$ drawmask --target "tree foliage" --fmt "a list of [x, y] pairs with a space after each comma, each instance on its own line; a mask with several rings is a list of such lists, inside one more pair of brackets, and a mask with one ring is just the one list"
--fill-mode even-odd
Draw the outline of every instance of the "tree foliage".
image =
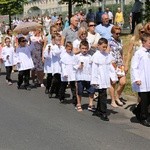
[[28, 2], [26, 1], [28, 0], [0, 0], [0, 14], [4, 15], [8, 15], [9, 14], [10, 15], [19, 14], [23, 12], [23, 4]]
[[150, 0], [146, 0], [145, 5], [145, 13], [144, 17], [146, 22], [149, 22], [150, 20]]

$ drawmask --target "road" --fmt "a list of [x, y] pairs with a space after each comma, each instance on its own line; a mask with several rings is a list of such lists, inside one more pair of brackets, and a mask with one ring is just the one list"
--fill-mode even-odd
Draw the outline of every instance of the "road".
[[[135, 103], [136, 102], [128, 101], [124, 107], [116, 108], [112, 108], [108, 103], [108, 110], [110, 121], [108, 122], [101, 121], [99, 117], [92, 116], [92, 113], [85, 109], [83, 112], [77, 112], [74, 108], [69, 99], [67, 100], [65, 104], [60, 104], [58, 100], [53, 98], [49, 99], [47, 95], [43, 93], [45, 89], [43, 88], [32, 89], [31, 91], [21, 90], [17, 90], [15, 82], [17, 78], [17, 73], [13, 73], [12, 78], [14, 79], [14, 83], [12, 86], [8, 86], [5, 81], [5, 75], [0, 75], [0, 150], [143, 150], [150, 150], [150, 128], [143, 126], [136, 122], [136, 120], [130, 110]], [[84, 107], [86, 107], [88, 102], [87, 98], [84, 98], [82, 102]], [[67, 89], [67, 93], [69, 92]]]

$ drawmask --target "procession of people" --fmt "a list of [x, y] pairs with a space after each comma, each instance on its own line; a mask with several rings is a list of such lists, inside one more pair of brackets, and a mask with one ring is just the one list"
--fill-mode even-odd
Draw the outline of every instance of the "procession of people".
[[[125, 19], [119, 20], [117, 14], [114, 21], [112, 14], [110, 17], [109, 8], [106, 8], [106, 12], [102, 12], [99, 21], [96, 25], [96, 16], [92, 15], [91, 9], [87, 17], [88, 19], [86, 23], [86, 18], [83, 12], [79, 12], [73, 15], [70, 21], [70, 26], [66, 27], [62, 21], [61, 16], [56, 16], [56, 13], [51, 19], [48, 15], [44, 18], [29, 18], [22, 21], [15, 25], [13, 30], [8, 29], [6, 34], [0, 39], [0, 68], [4, 64], [6, 71], [6, 83], [10, 86], [14, 84], [11, 75], [13, 71], [18, 70], [18, 81], [16, 85], [19, 91], [21, 89], [31, 90], [35, 87], [45, 88], [45, 94], [50, 98], [54, 97], [60, 101], [60, 103], [64, 103], [65, 97], [66, 89], [70, 87], [72, 96], [71, 98], [77, 112], [82, 112], [82, 97], [84, 92], [87, 92], [89, 100], [87, 109], [100, 118], [105, 121], [109, 121], [107, 113], [107, 93], [110, 92], [111, 101], [111, 105], [113, 108], [122, 107], [124, 104], [120, 98], [126, 84], [126, 75], [130, 67], [129, 63], [131, 59], [131, 82], [133, 90], [137, 92], [139, 98], [137, 107], [135, 108], [133, 112], [140, 123], [145, 126], [150, 127], [150, 122], [148, 122], [148, 108], [150, 104], [149, 97], [150, 99], [150, 71], [147, 66], [150, 62], [150, 23], [143, 25], [138, 23], [135, 27], [134, 34], [128, 48], [129, 49], [126, 61], [124, 59], [123, 43], [120, 37], [123, 23]], [[93, 102], [97, 97], [97, 106], [95, 107]], [[46, 79], [46, 84], [44, 81], [44, 75]], [[118, 13], [120, 13], [120, 8], [118, 8]], [[41, 25], [41, 20], [43, 20], [43, 25]]]

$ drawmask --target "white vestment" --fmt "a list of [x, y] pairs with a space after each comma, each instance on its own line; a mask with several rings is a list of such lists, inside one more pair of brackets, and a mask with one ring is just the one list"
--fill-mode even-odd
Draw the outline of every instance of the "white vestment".
[[33, 47], [31, 46], [27, 46], [23, 47], [18, 47], [16, 50], [17, 67], [18, 71], [26, 70], [34, 68], [33, 59], [32, 61], [31, 52]]
[[52, 65], [52, 50], [55, 45], [52, 45], [52, 43], [48, 44], [47, 44], [43, 54], [44, 58], [44, 73], [52, 73], [53, 70]]
[[14, 64], [14, 60], [15, 54], [14, 49], [11, 45], [10, 47], [6, 46], [2, 48], [2, 58], [5, 66], [13, 66]]
[[59, 48], [56, 44], [54, 47], [53, 45], [52, 52], [52, 72], [53, 74], [57, 73], [61, 74], [61, 70], [60, 61], [61, 55], [64, 55], [62, 54], [66, 51], [65, 50], [64, 46], [61, 46]]
[[63, 53], [63, 54], [60, 61], [61, 63], [61, 80], [64, 81], [74, 81], [76, 80], [75, 75], [76, 75], [76, 71], [74, 67], [76, 63], [76, 56], [72, 53], [68, 53], [67, 52]]
[[[143, 46], [142, 48], [135, 52], [135, 53], [132, 59], [131, 64], [131, 75], [132, 89], [137, 92], [150, 92], [150, 66], [149, 68], [150, 62], [150, 51], [148, 52]], [[141, 85], [137, 85], [135, 82], [137, 81], [141, 81]]]
[[96, 51], [92, 57], [92, 67], [91, 84], [93, 85], [97, 85], [97, 88], [100, 89], [105, 88], [109, 88], [111, 84], [110, 83], [110, 78], [113, 81], [117, 81], [118, 79], [117, 75], [116, 74], [115, 69], [112, 65], [113, 58], [112, 58], [111, 54], [103, 52], [97, 51]]

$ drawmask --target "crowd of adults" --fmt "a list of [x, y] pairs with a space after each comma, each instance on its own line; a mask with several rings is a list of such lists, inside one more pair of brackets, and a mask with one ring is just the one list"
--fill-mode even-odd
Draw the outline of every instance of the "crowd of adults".
[[[5, 35], [0, 33], [0, 50], [2, 51], [3, 47], [7, 46], [6, 40], [10, 39], [11, 44], [14, 48], [15, 51], [18, 47], [18, 40], [20, 37], [24, 37], [28, 45], [34, 44], [34, 50], [31, 55], [35, 67], [31, 71], [31, 78], [34, 86], [38, 85], [41, 87], [45, 87], [45, 93], [49, 93], [49, 87], [47, 90], [47, 85], [45, 85], [43, 81], [44, 77], [44, 63], [45, 59], [44, 56], [44, 52], [48, 44], [52, 43], [55, 36], [59, 34], [61, 38], [61, 46], [65, 46], [69, 42], [71, 42], [73, 46], [73, 50], [72, 50], [75, 55], [79, 55], [81, 52], [80, 45], [82, 41], [87, 41], [89, 46], [88, 54], [92, 56], [98, 51], [98, 45], [99, 39], [103, 38], [108, 41], [108, 46], [106, 52], [110, 54], [114, 58], [112, 63], [116, 71], [116, 74], [118, 78], [118, 82], [111, 82], [109, 89], [110, 94], [111, 98], [111, 106], [115, 108], [124, 105], [124, 104], [121, 98], [121, 95], [124, 89], [126, 82], [126, 75], [130, 67], [130, 61], [135, 52], [143, 46], [141, 38], [142, 38], [143, 34], [150, 34], [150, 22], [145, 25], [141, 24], [137, 24], [135, 27], [134, 33], [128, 45], [128, 52], [126, 62], [124, 59], [124, 53], [122, 40], [120, 38], [122, 26], [124, 23], [123, 15], [119, 7], [114, 18], [108, 7], [104, 13], [100, 7], [96, 14], [93, 13], [91, 8], [86, 16], [82, 11], [76, 13], [71, 17], [69, 26], [69, 20], [67, 15], [64, 22], [61, 15], [57, 16], [55, 12], [52, 16], [44, 16], [30, 17], [23, 20], [19, 20], [15, 19], [13, 21], [13, 25], [14, 29], [20, 22], [37, 22], [43, 25], [43, 29], [36, 29], [35, 31], [27, 32], [23, 32], [19, 34], [14, 34], [12, 30], [10, 29], [7, 30]], [[13, 81], [8, 79], [6, 75], [6, 79], [9, 85], [12, 85]], [[2, 66], [3, 58], [1, 55], [0, 60], [0, 69]], [[59, 86], [58, 89], [55, 91], [56, 97], [58, 96]], [[140, 95], [138, 99], [139, 104], [141, 102]], [[143, 125], [149, 126], [148, 122], [144, 124]], [[102, 118], [106, 121], [109, 118]], [[95, 97], [99, 93], [95, 92]], [[137, 114], [134, 110], [134, 112], [137, 117]], [[15, 65], [13, 69], [15, 70]], [[94, 111], [93, 109], [88, 109]]]

